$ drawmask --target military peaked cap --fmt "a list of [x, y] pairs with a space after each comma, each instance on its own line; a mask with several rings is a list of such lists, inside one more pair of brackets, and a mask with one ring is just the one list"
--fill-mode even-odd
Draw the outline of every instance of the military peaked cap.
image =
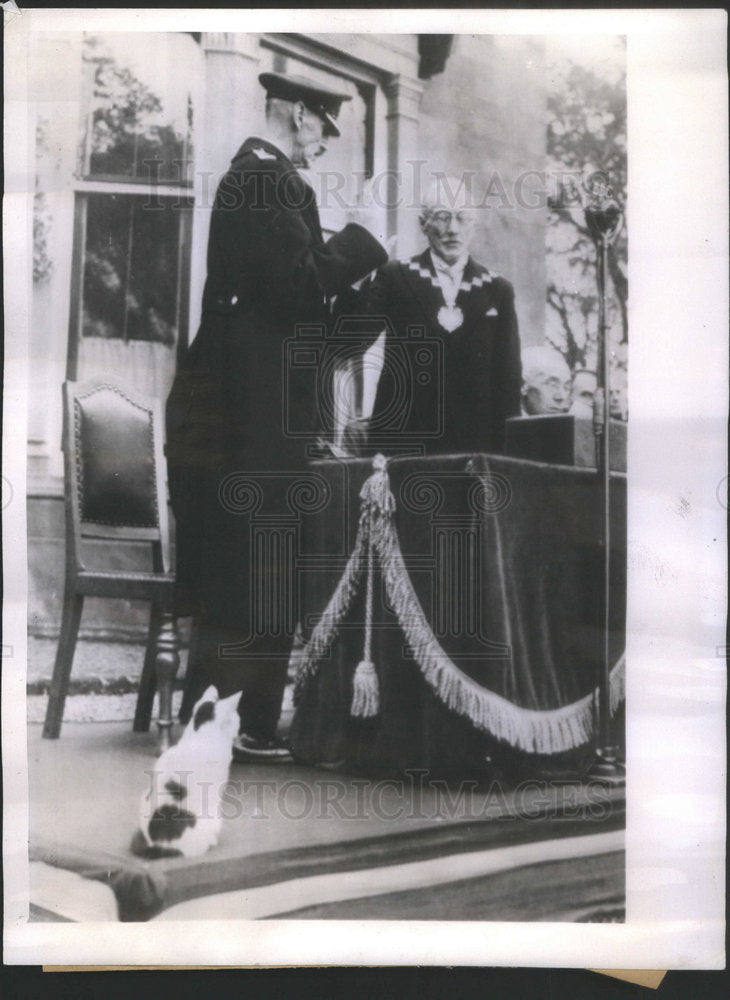
[[337, 92], [301, 76], [270, 72], [259, 74], [259, 81], [265, 89], [268, 98], [277, 98], [293, 102], [301, 101], [307, 108], [321, 117], [325, 124], [325, 134], [339, 136], [340, 132], [336, 122], [342, 102], [351, 99], [349, 95]]

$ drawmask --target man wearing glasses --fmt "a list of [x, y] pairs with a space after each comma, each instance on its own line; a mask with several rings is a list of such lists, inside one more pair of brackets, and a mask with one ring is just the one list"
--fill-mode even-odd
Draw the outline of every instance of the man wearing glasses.
[[429, 187], [421, 207], [420, 226], [430, 246], [410, 260], [386, 263], [363, 290], [363, 311], [380, 322], [372, 324], [386, 330], [382, 366], [367, 432], [369, 450], [387, 453], [439, 454], [482, 451], [498, 452], [503, 449], [505, 419], [519, 414], [521, 381], [520, 346], [512, 285], [469, 256], [475, 219], [465, 187], [457, 179], [440, 177]]

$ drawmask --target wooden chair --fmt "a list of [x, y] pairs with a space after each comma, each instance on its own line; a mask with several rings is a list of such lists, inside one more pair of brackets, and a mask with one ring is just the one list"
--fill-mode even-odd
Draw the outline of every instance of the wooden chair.
[[[172, 613], [174, 576], [170, 570], [170, 539], [163, 456], [162, 408], [158, 402], [145, 399], [125, 388], [100, 379], [64, 384], [64, 429], [66, 552], [65, 590], [60, 638], [55, 661], [43, 733], [44, 738], [58, 738], [85, 597], [119, 598], [147, 601], [151, 604], [150, 623], [134, 721], [134, 731], [148, 732], [155, 690], [159, 691], [159, 726], [161, 747], [169, 747], [172, 723], [172, 689], [179, 663], [176, 623]], [[130, 571], [109, 566], [102, 569], [87, 568], [86, 549], [90, 540], [105, 540], [107, 545], [146, 541], [151, 547], [151, 571]]]

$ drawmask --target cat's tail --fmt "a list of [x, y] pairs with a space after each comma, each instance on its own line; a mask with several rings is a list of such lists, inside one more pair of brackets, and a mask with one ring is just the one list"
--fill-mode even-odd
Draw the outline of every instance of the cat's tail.
[[138, 829], [134, 835], [130, 847], [132, 853], [140, 857], [148, 859], [155, 859], [171, 857], [181, 857], [183, 852], [176, 848], [166, 847], [158, 844], [150, 843], [145, 836], [141, 829]]

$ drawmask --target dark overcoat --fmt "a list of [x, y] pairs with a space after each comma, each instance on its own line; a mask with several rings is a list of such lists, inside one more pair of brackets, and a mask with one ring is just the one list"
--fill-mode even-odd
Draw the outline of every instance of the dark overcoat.
[[450, 331], [440, 324], [445, 301], [428, 250], [410, 260], [386, 263], [362, 291], [363, 309], [372, 317], [381, 317], [386, 330], [383, 364], [369, 428], [369, 450], [380, 450], [387, 454], [409, 452], [437, 454], [503, 451], [505, 419], [520, 413], [521, 370], [519, 334], [512, 285], [469, 257], [455, 303], [464, 321]]
[[[217, 190], [211, 220], [201, 324], [194, 341], [179, 365], [167, 407], [167, 453], [171, 499], [177, 527], [177, 613], [199, 615], [218, 626], [254, 634], [253, 617], [273, 616], [273, 625], [259, 622], [262, 656], [272, 651], [271, 630], [280, 637], [279, 652], [285, 651], [293, 630], [287, 560], [279, 549], [286, 547], [297, 478], [306, 479], [306, 447], [318, 424], [315, 397], [317, 339], [323, 339], [328, 319], [328, 301], [388, 259], [384, 249], [364, 228], [351, 224], [324, 242], [313, 190], [279, 149], [262, 139], [249, 138], [238, 151]], [[310, 348], [300, 365], [292, 351], [304, 329]], [[261, 546], [262, 559], [257, 560], [254, 546]], [[257, 653], [255, 640], [248, 652]]]

